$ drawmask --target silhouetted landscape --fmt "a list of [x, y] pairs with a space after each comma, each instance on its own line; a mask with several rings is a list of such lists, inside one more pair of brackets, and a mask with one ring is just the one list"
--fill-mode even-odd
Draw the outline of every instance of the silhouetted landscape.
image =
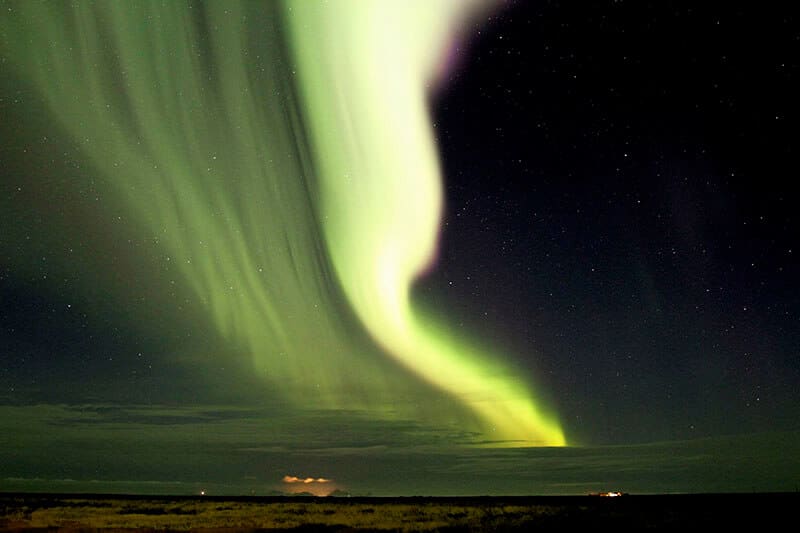
[[484, 497], [408, 497], [386, 498], [358, 497], [212, 497], [204, 496], [158, 497], [130, 495], [7, 494], [0, 495], [0, 528], [7, 531], [79, 531], [105, 529], [162, 530], [290, 531], [459, 531], [590, 530], [594, 531], [681, 530], [702, 528], [753, 527], [763, 530], [791, 517], [793, 509], [800, 501], [800, 493], [661, 495], [626, 495], [613, 498], [598, 496]]

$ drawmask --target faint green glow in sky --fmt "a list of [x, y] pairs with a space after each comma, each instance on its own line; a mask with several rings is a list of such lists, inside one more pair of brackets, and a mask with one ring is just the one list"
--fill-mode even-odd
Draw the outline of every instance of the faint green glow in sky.
[[[255, 370], [272, 386], [302, 405], [363, 408], [385, 415], [415, 412], [442, 423], [462, 418], [462, 427], [481, 429], [486, 439], [525, 445], [564, 445], [564, 437], [556, 420], [537, 402], [526, 379], [517, 378], [511, 367], [448, 333], [443, 320], [417, 312], [409, 296], [414, 279], [434, 260], [442, 208], [442, 185], [425, 97], [449, 39], [464, 16], [464, 2], [379, 2], [350, 0], [339, 2], [238, 3], [233, 1], [185, 4], [181, 2], [16, 3], [1, 15], [2, 49], [22, 78], [36, 88], [60, 126], [76, 139], [101, 176], [110, 181], [131, 214], [162, 246], [174, 272], [189, 284], [221, 334], [251, 352]], [[380, 357], [370, 338], [391, 358]]]

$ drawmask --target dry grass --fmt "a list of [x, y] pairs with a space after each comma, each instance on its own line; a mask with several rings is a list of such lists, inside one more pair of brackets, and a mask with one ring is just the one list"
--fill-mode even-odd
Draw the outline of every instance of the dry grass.
[[89, 529], [108, 528], [164, 529], [177, 530], [230, 528], [237, 529], [288, 529], [313, 525], [334, 529], [364, 529], [400, 531], [435, 531], [443, 529], [480, 530], [521, 527], [526, 522], [552, 514], [555, 510], [546, 506], [484, 505], [446, 505], [428, 502], [414, 503], [350, 503], [346, 500], [325, 501], [271, 502], [262, 503], [256, 502], [186, 500], [182, 501], [156, 500], [89, 499], [71, 498], [53, 500], [39, 506], [21, 502], [19, 506], [7, 505], [0, 525], [8, 529], [46, 528]]
[[97, 530], [195, 530], [236, 532], [257, 530], [346, 531], [394, 531], [398, 532], [459, 531], [598, 531], [683, 530], [779, 530], [784, 522], [793, 519], [800, 497], [800, 493], [758, 494], [639, 496], [617, 498], [567, 497], [494, 498], [267, 498], [261, 499], [106, 497], [0, 494], [0, 530], [59, 530], [71, 532]]

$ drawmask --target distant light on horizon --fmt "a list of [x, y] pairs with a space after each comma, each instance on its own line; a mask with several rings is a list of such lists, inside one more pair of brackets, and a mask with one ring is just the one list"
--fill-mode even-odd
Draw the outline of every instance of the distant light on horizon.
[[284, 486], [284, 490], [289, 493], [307, 493], [316, 496], [327, 496], [333, 493], [339, 489], [334, 480], [329, 478], [308, 476], [304, 477], [291, 475], [286, 474], [282, 479]]
[[305, 484], [318, 483], [322, 484], [325, 483], [330, 483], [332, 480], [320, 477], [321, 478], [316, 478], [310, 477], [302, 478], [294, 476], [286, 475], [283, 479], [283, 483], [301, 483]]

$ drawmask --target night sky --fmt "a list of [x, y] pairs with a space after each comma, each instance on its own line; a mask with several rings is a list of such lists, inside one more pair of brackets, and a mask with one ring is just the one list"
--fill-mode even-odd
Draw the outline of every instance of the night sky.
[[680, 492], [795, 490], [800, 474], [800, 303], [797, 195], [800, 70], [800, 20], [793, 10], [742, 2], [516, 2], [462, 16], [451, 4], [335, 3], [160, 3], [48, 5], [0, 1], [0, 490], [239, 494], [341, 490], [354, 494], [583, 494], [591, 491]]

